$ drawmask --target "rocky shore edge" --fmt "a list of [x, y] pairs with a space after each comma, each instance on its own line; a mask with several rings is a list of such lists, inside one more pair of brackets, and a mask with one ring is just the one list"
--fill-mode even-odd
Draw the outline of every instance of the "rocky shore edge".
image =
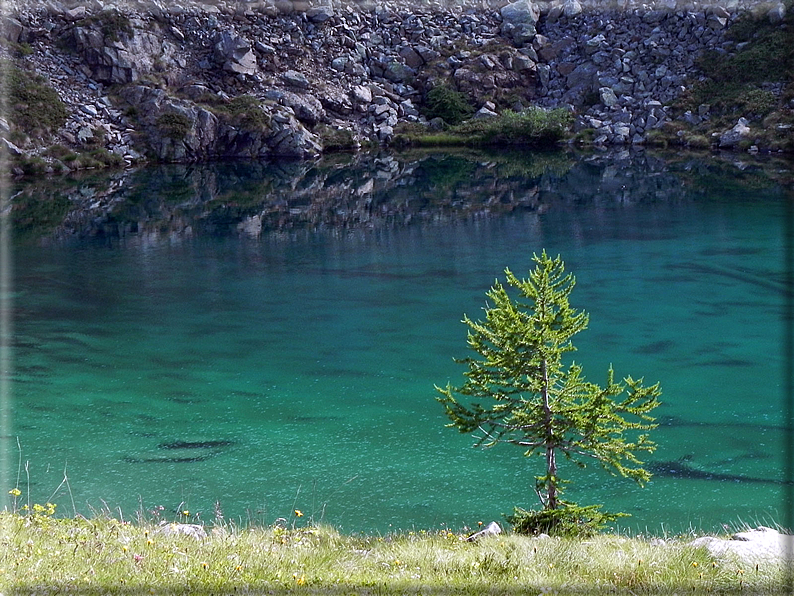
[[[779, 80], [762, 84], [753, 97], [776, 109], [774, 120], [746, 101], [743, 113], [719, 113], [705, 101], [686, 111], [683, 100], [702, 76], [703, 55], [727, 62], [751, 44], [725, 34], [732, 25], [749, 17], [781, 33], [788, 30], [791, 13], [783, 2], [740, 4], [733, 0], [710, 6], [687, 0], [668, 0], [655, 4], [583, 2], [576, 0], [440, 3], [340, 2], [336, 0], [291, 0], [139, 2], [128, 0], [49, 1], [45, 2], [6, 1], [2, 32], [8, 102], [0, 132], [14, 175], [60, 172], [102, 165], [130, 165], [146, 161], [192, 162], [234, 158], [312, 158], [328, 151], [387, 145], [407, 131], [442, 130], [450, 123], [433, 114], [464, 100], [476, 120], [497, 118], [506, 110], [520, 112], [534, 106], [566, 109], [574, 116], [571, 141], [596, 146], [642, 146], [662, 143], [757, 152], [782, 152], [794, 147], [794, 89]], [[443, 89], [440, 105], [427, 101], [433, 89]]]

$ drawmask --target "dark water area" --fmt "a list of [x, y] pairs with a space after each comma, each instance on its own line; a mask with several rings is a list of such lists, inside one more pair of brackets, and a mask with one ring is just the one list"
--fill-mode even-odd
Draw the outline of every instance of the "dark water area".
[[[590, 313], [590, 328], [575, 339], [585, 376], [601, 384], [611, 363], [617, 375], [662, 382], [663, 402], [653, 436], [660, 448], [646, 460], [655, 477], [644, 489], [592, 467], [582, 470], [563, 464], [561, 474], [570, 478], [569, 499], [631, 514], [620, 526], [635, 531], [718, 529], [725, 523], [782, 521], [784, 512], [785, 379], [791, 368], [783, 350], [786, 285], [785, 218], [792, 176], [790, 162], [721, 160], [713, 156], [437, 153], [338, 156], [312, 163], [169, 166], [16, 185], [12, 190], [13, 370], [5, 405], [13, 417], [5, 442], [4, 496], [17, 482], [17, 437], [22, 447], [21, 489], [35, 502], [55, 501], [64, 515], [106, 508], [131, 519], [139, 509], [175, 520], [182, 509], [211, 523], [218, 503], [226, 518], [270, 523], [300, 508], [306, 519], [330, 523], [348, 532], [471, 527], [535, 503], [534, 480], [543, 463], [510, 446], [472, 450], [472, 439], [446, 427], [432, 386], [463, 383], [463, 367], [452, 360], [467, 356], [464, 314], [478, 319], [489, 287], [506, 267], [523, 276], [534, 252], [560, 253], [578, 280], [571, 304]], [[71, 494], [61, 482], [66, 467]]]

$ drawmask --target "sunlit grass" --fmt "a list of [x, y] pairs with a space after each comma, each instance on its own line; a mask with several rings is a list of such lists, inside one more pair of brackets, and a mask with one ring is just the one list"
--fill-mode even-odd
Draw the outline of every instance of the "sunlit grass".
[[0, 593], [64, 593], [153, 592], [170, 594], [256, 592], [337, 592], [347, 594], [375, 593], [386, 594], [455, 591], [492, 594], [556, 592], [560, 594], [596, 592], [645, 593], [744, 591], [748, 593], [782, 593], [783, 567], [773, 562], [747, 569], [734, 562], [713, 561], [705, 549], [693, 548], [683, 539], [657, 543], [645, 538], [602, 535], [586, 540], [526, 537], [508, 534], [467, 543], [464, 535], [448, 532], [412, 532], [393, 535], [346, 536], [329, 527], [240, 527], [228, 525], [209, 528], [207, 538], [164, 534], [163, 526], [124, 523], [108, 517], [57, 519], [42, 513], [23, 515], [0, 512]]

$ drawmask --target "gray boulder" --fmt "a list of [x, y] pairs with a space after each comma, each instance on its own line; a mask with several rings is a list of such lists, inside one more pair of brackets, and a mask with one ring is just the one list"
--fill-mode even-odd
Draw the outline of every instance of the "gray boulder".
[[251, 42], [240, 36], [225, 31], [217, 34], [215, 38], [214, 53], [215, 62], [222, 66], [223, 70], [236, 74], [253, 75], [257, 73], [258, 69], [256, 57], [251, 47]]
[[529, 0], [518, 0], [501, 8], [500, 13], [502, 20], [501, 31], [503, 35], [512, 39], [515, 44], [520, 45], [531, 41], [536, 34], [536, 24], [540, 15], [538, 8]]
[[23, 35], [24, 28], [21, 22], [14, 18], [6, 16], [3, 16], [1, 23], [2, 25], [0, 33], [5, 40], [15, 43], [19, 42]]
[[529, 0], [517, 0], [501, 8], [500, 13], [503, 23], [509, 23], [515, 25], [526, 23], [533, 25], [537, 24], [540, 14], [538, 8]]
[[574, 17], [582, 13], [583, 9], [582, 5], [576, 0], [565, 0], [563, 7], [563, 14], [569, 18]]
[[473, 116], [474, 119], [486, 119], [495, 118], [499, 116], [495, 110], [495, 105], [491, 102], [486, 102]]
[[311, 94], [299, 94], [287, 91], [272, 90], [266, 93], [266, 97], [277, 101], [283, 105], [290, 107], [293, 111], [297, 119], [308, 124], [313, 126], [324, 119], [326, 114], [321, 101]]
[[600, 100], [602, 104], [607, 107], [612, 107], [618, 104], [618, 99], [616, 95], [612, 89], [608, 87], [603, 87], [599, 89]]
[[307, 9], [306, 14], [307, 19], [313, 23], [320, 24], [324, 23], [334, 16], [334, 11], [331, 5], [323, 5], [321, 6], [314, 6]]
[[107, 84], [124, 84], [136, 81], [141, 75], [151, 71], [155, 62], [163, 63], [170, 68], [176, 68], [176, 57], [175, 46], [163, 38], [158, 31], [144, 30], [140, 22], [136, 23], [130, 20], [130, 30], [121, 30], [112, 35], [106, 35], [99, 21], [72, 28], [67, 35], [66, 42], [75, 48], [91, 71], [91, 76], [99, 82]]
[[273, 118], [274, 134], [267, 141], [269, 152], [272, 156], [305, 159], [317, 157], [322, 153], [322, 146], [318, 137], [306, 129], [292, 116], [288, 113], [282, 113], [280, 118]]
[[292, 70], [288, 70], [281, 75], [281, 79], [287, 84], [300, 89], [307, 89], [310, 87], [310, 83], [307, 77], [298, 71]]
[[748, 125], [748, 121], [744, 118], [740, 118], [735, 126], [729, 130], [724, 132], [720, 135], [719, 146], [721, 148], [732, 148], [737, 146], [742, 141], [750, 137], [751, 131]]

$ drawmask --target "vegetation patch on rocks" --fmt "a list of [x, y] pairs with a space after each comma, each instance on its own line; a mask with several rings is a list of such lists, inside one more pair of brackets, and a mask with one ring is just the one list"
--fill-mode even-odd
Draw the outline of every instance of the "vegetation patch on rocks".
[[8, 114], [12, 125], [19, 131], [29, 136], [49, 136], [60, 128], [65, 122], [68, 115], [66, 107], [56, 92], [48, 83], [44, 77], [26, 70], [20, 69], [5, 62], [0, 65], [4, 75], [4, 82], [7, 88]]
[[416, 126], [399, 127], [395, 140], [397, 144], [428, 147], [435, 146], [470, 146], [477, 147], [500, 146], [519, 146], [539, 148], [553, 147], [563, 140], [573, 119], [570, 111], [563, 108], [548, 110], [533, 107], [519, 112], [507, 110], [492, 118], [477, 119], [473, 118], [442, 131], [433, 131], [430, 127]]

